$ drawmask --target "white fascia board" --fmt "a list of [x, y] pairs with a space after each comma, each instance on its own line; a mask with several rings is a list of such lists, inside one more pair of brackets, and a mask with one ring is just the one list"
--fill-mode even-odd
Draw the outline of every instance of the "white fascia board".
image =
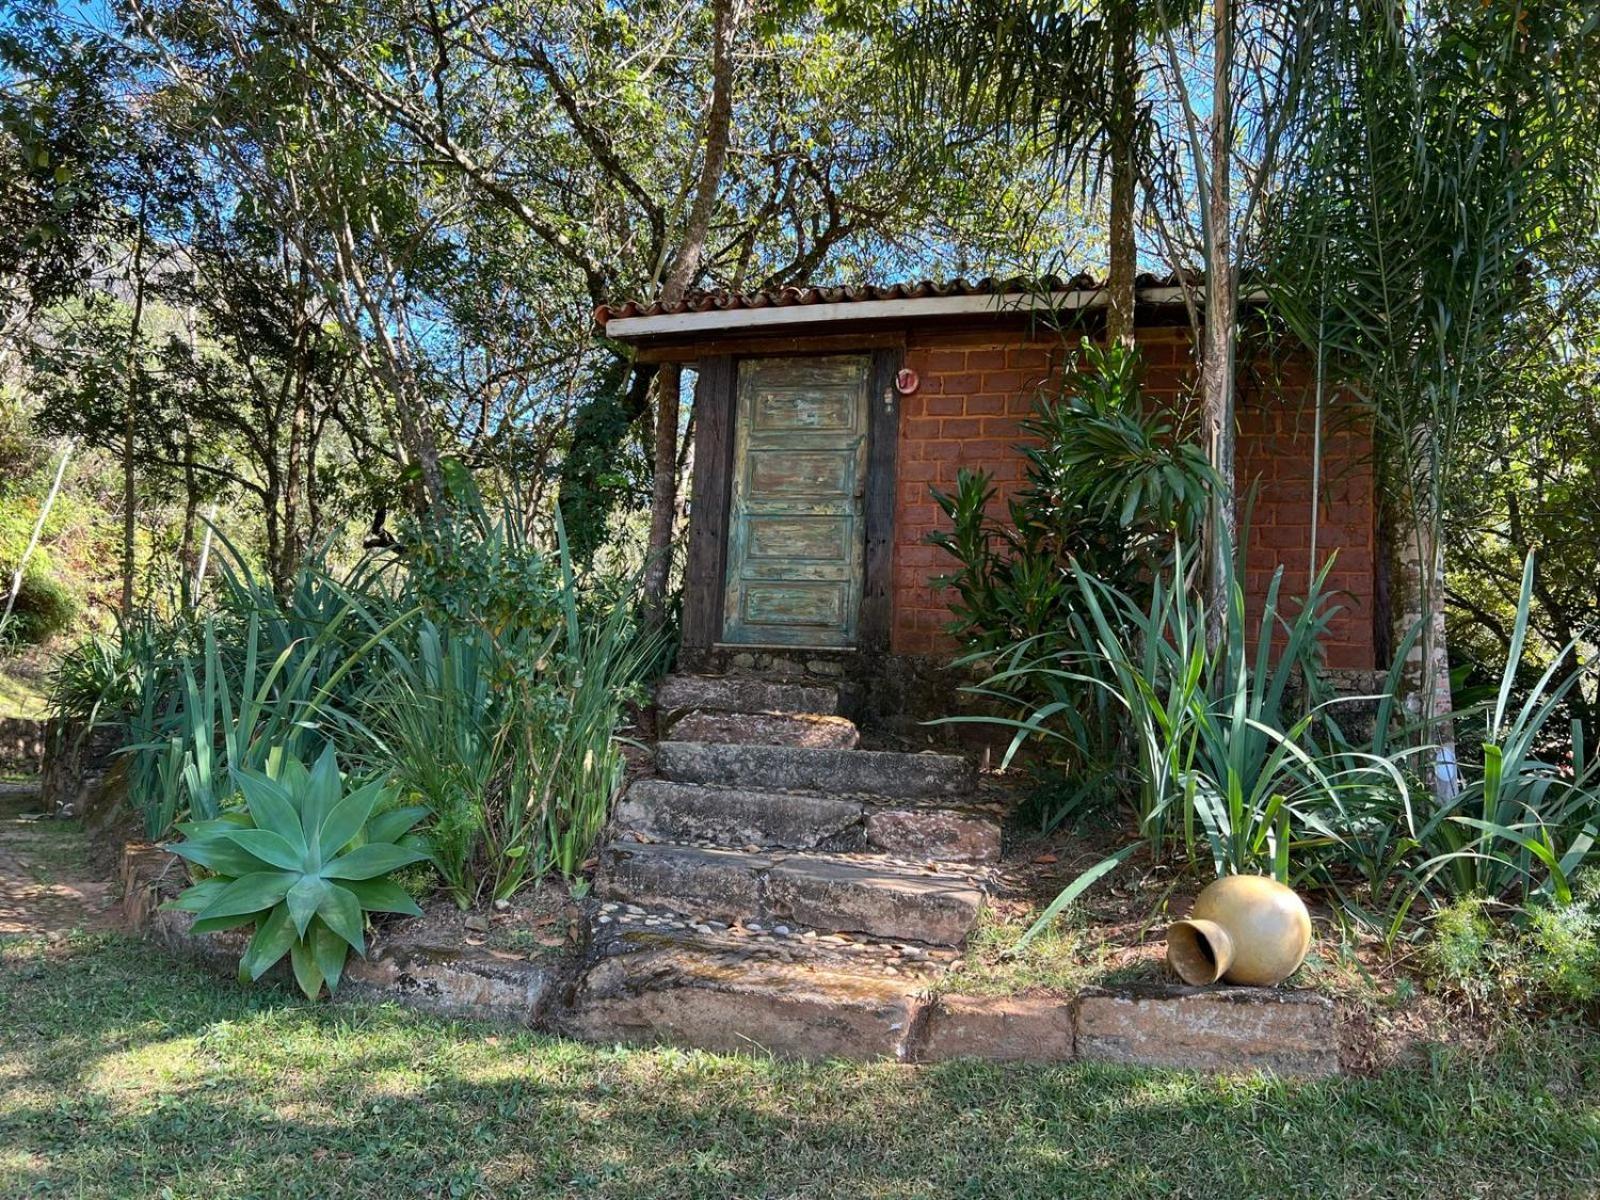
[[[773, 329], [796, 325], [825, 326], [867, 321], [942, 316], [982, 315], [989, 316], [1011, 312], [1054, 311], [1105, 306], [1107, 297], [1103, 288], [1055, 291], [1046, 297], [1024, 293], [951, 296], [783, 305], [759, 308], [734, 308], [644, 316], [612, 318], [605, 326], [605, 336], [621, 341], [686, 334]], [[1152, 304], [1174, 304], [1183, 301], [1184, 287], [1174, 286], [1138, 289], [1138, 300]], [[1254, 292], [1240, 299], [1250, 303], [1265, 299], [1265, 293]]]

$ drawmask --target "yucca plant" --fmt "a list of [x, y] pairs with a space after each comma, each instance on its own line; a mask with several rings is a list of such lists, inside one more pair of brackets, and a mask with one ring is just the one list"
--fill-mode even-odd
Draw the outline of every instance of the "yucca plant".
[[[1209, 638], [1207, 599], [1188, 585], [1193, 552], [1176, 548], [1168, 568], [1155, 577], [1147, 606], [1079, 567], [1074, 573], [1084, 616], [1070, 627], [1077, 643], [1064, 653], [1058, 642], [1038, 642], [1043, 652], [1014, 651], [1001, 659], [1002, 669], [974, 691], [1001, 703], [1061, 686], [1062, 698], [1026, 707], [1022, 717], [970, 717], [1013, 729], [1012, 754], [1030, 737], [1071, 740], [1082, 722], [1073, 709], [1069, 687], [1088, 687], [1103, 694], [1118, 714], [1126, 787], [1134, 802], [1139, 842], [1158, 856], [1178, 852], [1191, 867], [1208, 874], [1265, 873], [1290, 882], [1295, 847], [1338, 842], [1341, 833], [1325, 819], [1343, 794], [1406, 789], [1404, 777], [1385, 759], [1347, 750], [1336, 756], [1319, 753], [1310, 732], [1331, 703], [1316, 696], [1321, 637], [1333, 612], [1325, 588], [1328, 566], [1315, 577], [1309, 595], [1290, 603], [1281, 598], [1282, 570], [1275, 573], [1259, 622], [1247, 624], [1241, 571], [1224, 539], [1219, 539], [1229, 570], [1223, 628]], [[1050, 906], [1024, 939], [1032, 937], [1086, 886], [1132, 855], [1131, 846], [1088, 870]]]
[[214, 610], [198, 617], [182, 612], [164, 624], [149, 617], [122, 626], [117, 655], [86, 649], [77, 673], [107, 675], [125, 697], [118, 712], [107, 704], [98, 711], [122, 726], [124, 754], [130, 756], [129, 795], [151, 838], [165, 837], [178, 817], [201, 820], [218, 817], [233, 795], [235, 769], [262, 770], [274, 749], [304, 758], [314, 757], [330, 739], [354, 742], [351, 726], [361, 698], [382, 673], [405, 659], [395, 648], [396, 633], [417, 616], [384, 581], [376, 564], [366, 559], [339, 579], [328, 565], [326, 546], [306, 556], [284, 600], [256, 578], [235, 547], [220, 534], [221, 565]]
[[1571, 764], [1546, 762], [1538, 748], [1547, 740], [1549, 724], [1563, 711], [1565, 698], [1589, 673], [1572, 667], [1577, 644], [1562, 647], [1518, 706], [1514, 701], [1516, 678], [1526, 647], [1533, 597], [1535, 562], [1532, 554], [1525, 560], [1513, 633], [1499, 687], [1487, 710], [1479, 769], [1464, 771], [1464, 786], [1453, 802], [1436, 806], [1417, 832], [1417, 842], [1432, 854], [1418, 870], [1424, 885], [1456, 898], [1473, 895], [1525, 904], [1535, 895], [1570, 903], [1572, 874], [1593, 858], [1600, 817], [1600, 763], [1588, 756], [1584, 730], [1577, 720], [1570, 724]]
[[380, 780], [346, 791], [331, 745], [309, 770], [292, 754], [272, 753], [266, 773], [238, 767], [231, 774], [245, 807], [213, 819], [179, 824], [183, 840], [167, 848], [210, 874], [166, 906], [195, 914], [194, 932], [215, 932], [253, 924], [255, 932], [240, 962], [240, 981], [255, 981], [288, 954], [297, 983], [309, 999], [338, 987], [350, 949], [364, 956], [366, 912], [421, 913], [413, 898], [386, 874], [428, 857], [424, 848], [401, 840], [427, 812], [418, 806], [378, 812], [392, 797], [392, 790]]

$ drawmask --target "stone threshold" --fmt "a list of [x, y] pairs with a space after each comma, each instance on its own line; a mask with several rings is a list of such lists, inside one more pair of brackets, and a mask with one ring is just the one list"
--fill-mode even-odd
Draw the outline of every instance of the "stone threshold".
[[[621, 1007], [574, 1008], [574, 1000], [601, 973], [618, 969], [618, 958], [565, 956], [538, 961], [477, 947], [429, 945], [406, 940], [403, 924], [376, 937], [368, 960], [352, 955], [337, 998], [390, 1001], [433, 1014], [513, 1025], [600, 1042], [665, 1043], [718, 1050], [741, 1049], [802, 1059], [890, 1059], [913, 1064], [968, 1060], [1050, 1063], [1086, 1062], [1218, 1072], [1263, 1070], [1282, 1076], [1316, 1078], [1340, 1073], [1335, 1004], [1326, 997], [1307, 991], [1150, 985], [1090, 988], [1070, 997], [931, 995], [925, 979], [863, 981], [848, 973], [834, 989], [828, 971], [811, 965], [731, 960], [728, 979], [684, 979], [671, 991], [629, 994]], [[168, 857], [145, 849], [124, 857], [125, 909], [135, 929], [180, 957], [195, 958], [231, 978], [247, 939], [241, 931], [195, 935], [190, 914], [158, 910], [153, 900]], [[744, 982], [732, 978], [750, 965], [754, 970]]]

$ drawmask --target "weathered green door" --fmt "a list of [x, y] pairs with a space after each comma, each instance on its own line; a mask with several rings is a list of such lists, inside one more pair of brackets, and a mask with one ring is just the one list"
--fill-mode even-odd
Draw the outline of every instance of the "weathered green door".
[[822, 646], [854, 645], [862, 591], [864, 530], [863, 505], [870, 360], [868, 356], [750, 359], [739, 364], [723, 639], [727, 643]]

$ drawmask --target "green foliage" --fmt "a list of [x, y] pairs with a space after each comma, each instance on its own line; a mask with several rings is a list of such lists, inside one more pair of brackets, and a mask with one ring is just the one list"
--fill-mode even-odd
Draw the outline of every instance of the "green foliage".
[[608, 358], [592, 375], [588, 388], [573, 417], [570, 439], [559, 468], [559, 503], [567, 526], [573, 559], [581, 568], [590, 565], [606, 538], [613, 513], [649, 494], [649, 468], [636, 431], [642, 417], [648, 412], [647, 389], [656, 372], [650, 367], [634, 367], [620, 352]]
[[933, 492], [953, 527], [928, 539], [954, 557], [959, 569], [935, 582], [954, 591], [952, 632], [974, 649], [973, 663], [991, 652], [1011, 665], [990, 674], [987, 687], [1020, 704], [1042, 706], [1069, 729], [1067, 735], [1047, 743], [1067, 775], [1068, 787], [1055, 791], [1060, 804], [1042, 813], [1046, 826], [1103, 799], [1116, 780], [1119, 753], [1117, 721], [1108, 696], [1075, 673], [1020, 669], [1019, 656], [1037, 664], [1091, 642], [1091, 605], [1076, 576], [1080, 571], [1129, 596], [1142, 597], [1176, 541], [1193, 536], [1215, 476], [1198, 447], [1179, 439], [1171, 417], [1146, 407], [1141, 391], [1139, 355], [1120, 346], [1107, 349], [1085, 342], [1081, 350], [1087, 370], [1065, 370], [1059, 395], [1038, 397], [1033, 415], [1023, 423], [1026, 482], [1006, 504], [1007, 520], [995, 515], [995, 490], [985, 472], [960, 471], [955, 493]]
[[309, 771], [296, 757], [276, 749], [268, 755], [268, 772], [235, 767], [231, 779], [244, 804], [220, 816], [177, 826], [184, 839], [168, 848], [209, 874], [168, 905], [195, 914], [193, 931], [205, 933], [252, 925], [255, 932], [240, 962], [240, 981], [255, 981], [288, 954], [297, 984], [309, 999], [337, 988], [350, 949], [364, 955], [366, 912], [421, 913], [413, 899], [387, 874], [427, 857], [425, 850], [401, 841], [427, 810], [387, 806], [392, 794], [381, 780], [347, 791], [330, 744]]
[[91, 638], [64, 656], [52, 686], [53, 711], [74, 727], [110, 726], [130, 759], [129, 792], [151, 838], [162, 837], [177, 820], [213, 820], [236, 806], [239, 778], [268, 770], [276, 756], [311, 759], [330, 747], [428, 806], [432, 859], [458, 902], [503, 898], [550, 871], [575, 876], [605, 821], [621, 779], [622, 759], [614, 738], [625, 704], [659, 663], [660, 639], [638, 633], [630, 580], [586, 582], [573, 569], [558, 520], [553, 555], [538, 547], [510, 503], [491, 513], [466, 480], [455, 479], [462, 502], [399, 562], [385, 554], [337, 572], [323, 547], [305, 556], [283, 594], [257, 578], [230, 542], [220, 539], [223, 563], [210, 610], [162, 621], [146, 615], [120, 623], [116, 637]]
[[[36, 557], [23, 575], [10, 616], [3, 629], [5, 644], [39, 645], [49, 641], [69, 628], [79, 613], [81, 605], [73, 590], [52, 572], [48, 562], [40, 563]], [[5, 572], [3, 582], [9, 582], [10, 572]], [[0, 593], [0, 608], [4, 603], [4, 593]]]
[[[1185, 588], [1187, 555], [1178, 554], [1169, 574], [1158, 576], [1148, 610], [1082, 571], [1077, 576], [1090, 620], [1074, 626], [1083, 642], [1072, 649], [1030, 638], [1000, 655], [995, 676], [973, 692], [1022, 707], [1020, 716], [959, 718], [997, 723], [1015, 731], [1008, 758], [1029, 738], [1070, 742], [1081, 735], [1073, 697], [1079, 686], [1094, 686], [1113, 700], [1126, 764], [1121, 782], [1134, 797], [1139, 836], [1158, 855], [1179, 849], [1190, 867], [1218, 875], [1251, 872], [1328, 887], [1348, 916], [1392, 941], [1405, 934], [1419, 904], [1441, 910], [1455, 903], [1486, 901], [1524, 912], [1573, 903], [1572, 878], [1593, 864], [1600, 821], [1600, 769], [1586, 754], [1583, 728], [1572, 726], [1570, 763], [1549, 763], [1540, 754], [1548, 726], [1581, 676], [1566, 669], [1567, 648], [1526, 694], [1514, 690], [1531, 608], [1532, 560], [1525, 564], [1520, 613], [1499, 691], [1487, 704], [1478, 756], [1462, 763], [1463, 788], [1446, 800], [1416, 782], [1415, 761], [1429, 749], [1393, 721], [1393, 693], [1414, 637], [1403, 644], [1365, 746], [1352, 746], [1334, 719], [1341, 701], [1318, 697], [1320, 637], [1330, 615], [1320, 576], [1304, 600], [1280, 603], [1281, 571], [1269, 590], [1260, 624], [1247, 631], [1237, 568], [1229, 584], [1230, 607], [1219, 635], [1208, 638], [1206, 603]], [[1041, 923], [1115, 863], [1107, 859], [1077, 881]], [[1035, 703], [1017, 700], [1022, 693], [1047, 697]]]
[[153, 664], [171, 655], [170, 640], [175, 630], [148, 613], [137, 613], [130, 618], [119, 618], [112, 634], [91, 634], [59, 654], [49, 679], [49, 705], [59, 724], [90, 729], [101, 723], [122, 724], [136, 711], [143, 696], [145, 678], [153, 669]]
[[[1405, 792], [1403, 778], [1381, 759], [1321, 756], [1309, 749], [1309, 734], [1319, 710], [1305, 684], [1319, 676], [1321, 636], [1334, 611], [1323, 588], [1326, 567], [1309, 596], [1294, 602], [1280, 599], [1282, 568], [1274, 575], [1260, 619], [1252, 626], [1246, 618], [1241, 571], [1231, 571], [1222, 628], [1216, 631], [1204, 597], [1186, 585], [1195, 558], [1181, 549], [1155, 579], [1146, 605], [1077, 567], [1074, 577], [1084, 616], [1070, 627], [1080, 640], [1070, 648], [1053, 639], [1029, 639], [999, 655], [997, 671], [974, 693], [1022, 708], [1018, 717], [980, 718], [1015, 730], [1007, 758], [1033, 736], [1074, 745], [1083, 734], [1073, 698], [1086, 686], [1102, 693], [1114, 708], [1124, 791], [1133, 796], [1139, 836], [1159, 856], [1173, 851], [1207, 874], [1264, 873], [1288, 880], [1292, 845], [1308, 836], [1331, 837], [1322, 815], [1340, 794], [1384, 785]], [[1018, 701], [1018, 696], [1040, 696], [1043, 701]]]
[[213, 610], [202, 615], [180, 614], [165, 624], [147, 616], [121, 625], [122, 641], [113, 655], [101, 648], [86, 651], [73, 673], [73, 690], [60, 692], [61, 716], [83, 719], [88, 685], [103, 679], [110, 689], [90, 704], [100, 720], [121, 729], [123, 752], [130, 756], [130, 800], [143, 815], [148, 837], [161, 837], [178, 818], [213, 819], [231, 803], [239, 770], [263, 770], [273, 753], [312, 758], [329, 742], [349, 740], [352, 716], [387, 659], [397, 657], [392, 635], [416, 613], [386, 588], [379, 564], [369, 559], [337, 575], [321, 551], [306, 556], [284, 598], [255, 576], [227, 539], [220, 539], [223, 560]]
[[1060, 394], [1038, 397], [1033, 414], [1022, 423], [1026, 484], [1007, 502], [1007, 522], [994, 514], [995, 491], [986, 472], [961, 471], [955, 493], [932, 493], [954, 528], [928, 539], [957, 559], [958, 570], [936, 581], [955, 590], [953, 633], [976, 649], [991, 649], [1067, 628], [1082, 610], [1081, 592], [1072, 579], [1074, 567], [1124, 591], [1136, 589], [1169, 552], [1174, 540], [1192, 541], [1215, 476], [1199, 447], [1178, 438], [1172, 418], [1146, 406], [1140, 387], [1141, 364], [1137, 352], [1118, 346], [1108, 349], [1086, 342], [1081, 347], [1087, 370], [1064, 369]]
[[1477, 1005], [1508, 1009], [1535, 1007], [1542, 1009], [1591, 1010], [1600, 998], [1600, 913], [1591, 902], [1539, 902], [1509, 919], [1496, 919], [1485, 899], [1468, 895], [1439, 910], [1431, 924], [1431, 937], [1422, 950], [1422, 968], [1427, 985]]
[[[1572, 899], [1572, 877], [1596, 858], [1594, 847], [1600, 828], [1600, 766], [1587, 753], [1586, 729], [1575, 720], [1568, 727], [1569, 762], [1550, 761], [1544, 750], [1556, 743], [1549, 727], [1566, 714], [1566, 695], [1579, 686], [1591, 668], [1572, 670], [1568, 663], [1578, 648], [1569, 645], [1556, 655], [1533, 686], [1525, 690], [1518, 685], [1531, 620], [1535, 563], [1531, 556], [1525, 563], [1513, 633], [1496, 694], [1482, 706], [1484, 726], [1475, 757], [1463, 763], [1463, 786], [1454, 797], [1417, 806], [1399, 795], [1389, 799], [1386, 812], [1381, 799], [1351, 844], [1371, 845], [1373, 817], [1389, 825], [1387, 872], [1393, 879], [1385, 933], [1392, 939], [1420, 895], [1438, 904], [1481, 897], [1522, 908], [1547, 899], [1564, 904]], [[1391, 754], [1400, 759], [1411, 752], [1401, 749]], [[1376, 738], [1387, 736], [1384, 722]]]
[[1447, 906], [1436, 915], [1432, 927], [1432, 936], [1424, 951], [1424, 967], [1427, 978], [1433, 987], [1449, 989], [1479, 1001], [1489, 998], [1494, 976], [1504, 970], [1505, 947], [1496, 939], [1495, 928], [1484, 911], [1481, 898], [1468, 897]]
[[453, 896], [465, 907], [484, 897], [503, 898], [552, 870], [574, 878], [606, 818], [621, 781], [623, 761], [612, 734], [650, 652], [648, 640], [634, 636], [630, 608], [618, 604], [598, 627], [580, 630], [573, 645], [565, 625], [540, 639], [496, 639], [481, 629], [442, 630], [426, 622], [417, 633], [416, 670], [388, 677], [367, 720], [375, 736], [374, 753], [391, 761], [398, 785], [427, 804], [435, 816], [429, 831], [435, 863]]
[[1538, 905], [1530, 911], [1526, 940], [1530, 948], [1529, 983], [1534, 991], [1569, 1006], [1589, 1006], [1600, 1000], [1600, 914], [1592, 903]]

